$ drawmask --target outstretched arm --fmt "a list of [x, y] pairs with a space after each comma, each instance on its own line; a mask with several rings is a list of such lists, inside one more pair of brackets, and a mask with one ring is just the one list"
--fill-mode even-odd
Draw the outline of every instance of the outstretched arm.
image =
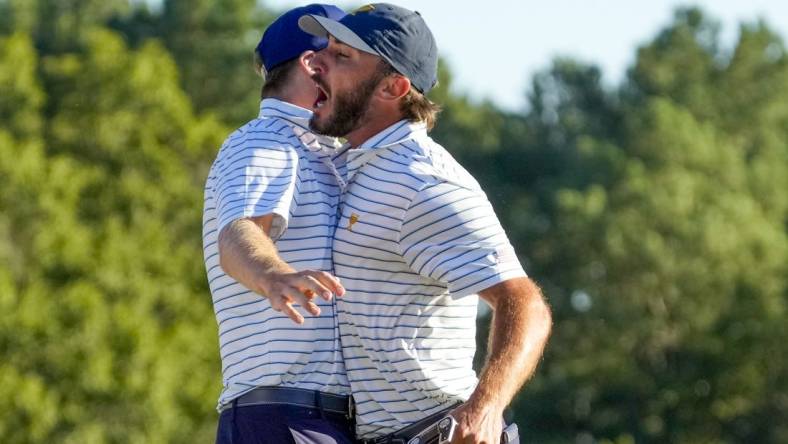
[[336, 278], [330, 274], [322, 271], [306, 270], [298, 272], [280, 258], [273, 242], [268, 235], [273, 219], [273, 214], [258, 217], [238, 219], [225, 226], [219, 234], [219, 242], [220, 265], [227, 274], [251, 290], [267, 298], [273, 309], [284, 313], [295, 322], [300, 324], [304, 322], [303, 316], [292, 305], [298, 304], [311, 314], [316, 316], [320, 314], [320, 308], [312, 301], [318, 295], [329, 301], [334, 293], [339, 296], [344, 295], [344, 289]]
[[453, 443], [499, 443], [502, 426], [501, 419], [504, 410], [524, 383], [532, 376], [541, 357], [551, 329], [551, 314], [539, 288], [528, 278], [523, 277], [504, 281], [480, 292], [479, 296], [491, 305], [493, 314], [488, 360], [481, 373], [477, 387], [467, 402], [456, 408], [452, 414], [458, 424]]

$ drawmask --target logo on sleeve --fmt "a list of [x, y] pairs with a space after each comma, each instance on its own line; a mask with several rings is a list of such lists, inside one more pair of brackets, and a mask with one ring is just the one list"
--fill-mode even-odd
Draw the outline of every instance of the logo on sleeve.
[[511, 245], [497, 246], [493, 253], [495, 260], [496, 264], [509, 263], [520, 263], [514, 249]]

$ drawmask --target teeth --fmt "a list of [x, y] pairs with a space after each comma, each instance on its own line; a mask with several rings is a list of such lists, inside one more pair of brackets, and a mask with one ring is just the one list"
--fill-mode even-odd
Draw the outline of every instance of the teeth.
[[328, 98], [328, 96], [327, 92], [323, 88], [318, 85], [317, 88], [318, 97], [315, 103], [314, 108], [317, 109], [321, 108], [327, 102]]

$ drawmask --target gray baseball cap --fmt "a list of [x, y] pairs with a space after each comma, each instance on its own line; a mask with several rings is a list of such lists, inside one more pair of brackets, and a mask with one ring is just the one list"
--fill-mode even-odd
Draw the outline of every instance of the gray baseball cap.
[[338, 20], [314, 14], [303, 15], [298, 22], [301, 29], [310, 34], [320, 37], [332, 36], [343, 43], [361, 51], [379, 56], [385, 60], [399, 73], [408, 78], [413, 86], [421, 93], [427, 93], [437, 82], [437, 47], [434, 37], [419, 13], [389, 3], [376, 3], [364, 6]]

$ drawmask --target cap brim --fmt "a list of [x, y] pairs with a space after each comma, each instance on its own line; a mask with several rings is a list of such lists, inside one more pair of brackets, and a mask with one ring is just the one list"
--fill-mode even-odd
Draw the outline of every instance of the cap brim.
[[300, 17], [298, 23], [300, 28], [307, 33], [319, 37], [328, 38], [329, 35], [341, 42], [354, 48], [374, 55], [380, 56], [380, 54], [372, 48], [350, 29], [339, 22], [329, 18], [317, 15], [305, 15]]

